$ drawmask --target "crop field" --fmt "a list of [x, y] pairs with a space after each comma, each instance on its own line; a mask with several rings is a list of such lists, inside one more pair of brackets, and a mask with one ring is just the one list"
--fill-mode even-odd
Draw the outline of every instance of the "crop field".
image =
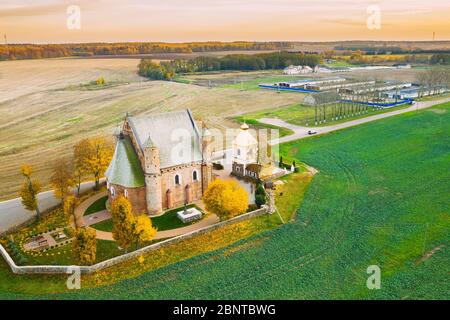
[[[449, 299], [450, 285], [448, 278], [450, 223], [448, 196], [450, 189], [448, 166], [450, 158], [450, 103], [418, 112], [412, 112], [325, 135], [281, 145], [281, 151], [285, 159], [303, 161], [319, 170], [305, 194], [301, 207], [297, 211], [296, 220], [279, 228], [255, 235], [225, 248], [197, 256], [109, 286], [60, 295], [61, 298], [75, 298], [202, 299], [281, 299], [343, 299]], [[378, 265], [381, 270], [381, 290], [370, 290], [366, 288], [367, 268], [371, 265]]]
[[[138, 59], [60, 59], [12, 61], [0, 62], [0, 134], [3, 138], [0, 145], [0, 200], [17, 197], [17, 192], [22, 182], [19, 172], [20, 165], [26, 161], [35, 167], [36, 176], [46, 188], [52, 163], [60, 156], [70, 157], [73, 144], [85, 137], [103, 135], [111, 137], [115, 127], [120, 124], [126, 111], [136, 115], [154, 112], [165, 112], [189, 107], [197, 119], [202, 119], [211, 126], [221, 128], [225, 126], [237, 127], [237, 123], [226, 119], [229, 117], [269, 108], [277, 108], [298, 102], [298, 94], [286, 94], [280, 95], [273, 92], [244, 91], [222, 88], [212, 88], [173, 82], [147, 81], [136, 75]], [[101, 76], [105, 78], [107, 86], [97, 87], [88, 84]]]

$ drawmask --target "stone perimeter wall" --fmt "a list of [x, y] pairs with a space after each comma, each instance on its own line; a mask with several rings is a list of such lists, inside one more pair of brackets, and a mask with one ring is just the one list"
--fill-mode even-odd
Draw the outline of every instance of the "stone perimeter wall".
[[219, 228], [225, 226], [238, 222], [247, 220], [267, 213], [267, 207], [256, 210], [216, 224], [209, 226], [175, 237], [142, 248], [127, 254], [122, 255], [96, 264], [91, 266], [47, 266], [43, 265], [37, 266], [17, 266], [4, 247], [0, 243], [0, 253], [10, 267], [13, 273], [18, 274], [68, 274], [79, 268], [80, 272], [84, 274], [88, 273], [92, 273], [117, 264], [140, 256], [144, 253], [150, 252], [171, 244], [200, 235]]

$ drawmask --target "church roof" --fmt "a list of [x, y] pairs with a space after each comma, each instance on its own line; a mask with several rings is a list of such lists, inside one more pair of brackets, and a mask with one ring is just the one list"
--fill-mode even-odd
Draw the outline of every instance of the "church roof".
[[[128, 121], [138, 144], [142, 151], [149, 143], [153, 146], [159, 149], [160, 163], [160, 168], [166, 168], [182, 164], [201, 161], [202, 159], [200, 136], [196, 123], [189, 109], [179, 111], [162, 113], [136, 117], [128, 117]], [[186, 150], [185, 154], [176, 153], [177, 150]]]
[[244, 123], [241, 127], [239, 134], [238, 134], [234, 140], [234, 144], [237, 146], [246, 147], [251, 146], [259, 144], [258, 143], [254, 136], [250, 133], [248, 129], [249, 129], [248, 125]]
[[128, 137], [118, 138], [112, 161], [105, 173], [105, 175], [109, 183], [131, 188], [142, 187], [145, 183], [144, 175], [137, 155], [134, 150], [131, 142]]

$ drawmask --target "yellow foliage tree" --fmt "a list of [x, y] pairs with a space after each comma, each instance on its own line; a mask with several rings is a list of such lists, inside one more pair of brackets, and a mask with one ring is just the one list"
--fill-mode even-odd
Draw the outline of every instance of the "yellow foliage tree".
[[65, 197], [71, 192], [70, 188], [74, 186], [74, 183], [71, 171], [66, 160], [67, 159], [58, 159], [54, 164], [52, 174], [50, 178], [50, 184], [53, 188], [55, 197], [61, 200], [64, 204]]
[[148, 216], [144, 215], [140, 215], [135, 218], [134, 227], [134, 238], [135, 244], [139, 246], [143, 244], [152, 240], [155, 235], [156, 235], [157, 231], [152, 225], [151, 219]]
[[227, 180], [217, 179], [210, 183], [203, 196], [203, 201], [206, 206], [206, 210], [216, 214], [222, 220], [230, 218], [246, 212], [248, 205], [248, 195], [244, 188], [239, 185], [237, 181], [233, 180]]
[[105, 84], [105, 80], [104, 80], [103, 76], [101, 76], [96, 80], [96, 84], [99, 85], [103, 85]]
[[76, 230], [78, 227], [77, 220], [75, 214], [75, 210], [77, 206], [79, 203], [79, 199], [75, 196], [73, 194], [69, 194], [65, 199], [63, 204], [64, 212], [67, 216], [69, 221], [69, 226], [72, 219]]
[[24, 182], [20, 191], [20, 195], [22, 199], [22, 203], [24, 207], [28, 210], [37, 212], [36, 213], [38, 221], [40, 217], [40, 212], [38, 204], [38, 200], [37, 196], [41, 189], [40, 183], [31, 179], [33, 171], [31, 166], [27, 164], [21, 165], [21, 174], [25, 177], [26, 181]]
[[94, 229], [87, 228], [80, 228], [75, 231], [75, 235], [73, 243], [73, 252], [75, 260], [81, 265], [91, 265], [95, 263], [96, 258], [97, 244], [96, 237], [96, 233]]
[[135, 223], [134, 214], [133, 216], [131, 204], [128, 199], [121, 195], [120, 194], [113, 202], [111, 206], [111, 211], [113, 226], [113, 237], [120, 247], [127, 249], [131, 245], [135, 239], [134, 227]]
[[95, 180], [95, 189], [99, 190], [99, 180], [104, 174], [111, 160], [113, 153], [113, 146], [111, 142], [103, 138], [99, 137], [98, 138], [84, 139], [77, 143], [74, 147], [74, 158], [76, 167], [85, 172], [93, 175]]

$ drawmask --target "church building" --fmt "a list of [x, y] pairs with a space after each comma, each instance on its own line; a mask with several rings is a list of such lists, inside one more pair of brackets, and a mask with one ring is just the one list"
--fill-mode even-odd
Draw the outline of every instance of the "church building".
[[243, 123], [240, 128], [239, 132], [233, 141], [232, 152], [232, 163], [231, 174], [236, 177], [246, 179], [254, 182], [259, 181], [268, 181], [279, 177], [287, 173], [282, 169], [274, 165], [272, 160], [268, 153], [271, 153], [269, 145], [267, 140], [267, 136], [259, 135], [260, 142], [250, 133], [249, 126], [245, 123]]
[[204, 192], [212, 179], [211, 146], [212, 137], [207, 129], [199, 129], [190, 111], [186, 110], [135, 117], [127, 115], [124, 121], [121, 131], [117, 135], [116, 148], [111, 162], [105, 174], [110, 202], [119, 195], [123, 195], [130, 200], [134, 213], [141, 213], [145, 212], [150, 215], [158, 215], [167, 209], [179, 207], [201, 199]]

